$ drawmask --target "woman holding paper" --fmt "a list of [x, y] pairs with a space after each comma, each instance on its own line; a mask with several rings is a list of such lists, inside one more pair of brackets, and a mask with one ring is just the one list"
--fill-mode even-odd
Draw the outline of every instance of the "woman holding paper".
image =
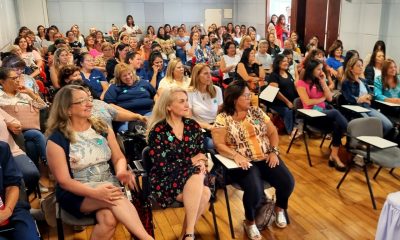
[[296, 85], [299, 96], [305, 109], [314, 109], [326, 114], [326, 119], [316, 118], [309, 121], [309, 125], [315, 125], [323, 129], [332, 129], [332, 148], [328, 163], [330, 167], [334, 167], [339, 171], [345, 171], [346, 169], [345, 165], [343, 164], [338, 155], [339, 146], [341, 145], [342, 134], [346, 132], [347, 128], [347, 119], [338, 111], [324, 101], [332, 101], [332, 94], [325, 80], [326, 76], [323, 70], [323, 63], [317, 60], [311, 60], [305, 69], [304, 80], [299, 80]]
[[251, 93], [245, 81], [234, 81], [225, 90], [224, 102], [221, 110], [216, 119], [212, 133], [214, 143], [217, 150], [220, 154], [233, 160], [240, 168], [229, 171], [229, 174], [233, 181], [238, 183], [244, 191], [243, 200], [246, 219], [243, 224], [247, 234], [250, 239], [261, 239], [261, 235], [255, 224], [256, 211], [265, 197], [264, 190], [264, 181], [268, 181], [276, 190], [276, 226], [280, 228], [286, 228], [287, 222], [284, 213], [284, 209], [288, 208], [288, 200], [294, 188], [294, 180], [292, 175], [283, 162], [279, 157], [279, 150], [278, 145], [279, 139], [277, 131], [275, 127], [266, 114], [259, 108], [250, 106]]
[[279, 88], [279, 91], [275, 99], [272, 104], [271, 108], [277, 112], [283, 118], [286, 131], [290, 134], [290, 138], [294, 137], [296, 130], [294, 127], [295, 123], [295, 118], [293, 108], [293, 103], [294, 99], [298, 97], [295, 85], [295, 81], [292, 75], [288, 71], [289, 66], [289, 62], [287, 57], [279, 53], [274, 60], [273, 65], [273, 71], [268, 80], [270, 86]]

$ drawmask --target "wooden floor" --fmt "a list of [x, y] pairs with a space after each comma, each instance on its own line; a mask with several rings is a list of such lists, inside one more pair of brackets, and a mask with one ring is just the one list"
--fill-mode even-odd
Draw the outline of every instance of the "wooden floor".
[[[288, 136], [280, 136], [280, 145], [283, 159], [293, 174], [296, 182], [295, 189], [290, 199], [288, 212], [292, 223], [285, 229], [279, 229], [275, 227], [262, 231], [263, 239], [327, 239], [331, 240], [360, 239], [374, 239], [378, 218], [388, 193], [398, 191], [400, 184], [399, 180], [389, 174], [387, 170], [382, 170], [376, 181], [372, 180], [372, 184], [377, 204], [378, 210], [373, 210], [364, 175], [360, 169], [353, 169], [339, 190], [336, 190], [336, 185], [343, 174], [333, 169], [328, 167], [327, 160], [329, 155], [328, 142], [320, 149], [320, 138], [309, 139], [313, 168], [308, 165], [303, 141], [297, 139], [289, 154], [284, 153], [289, 143]], [[157, 240], [176, 240], [179, 234], [184, 216], [184, 209], [167, 209], [154, 211], [155, 233]], [[242, 222], [244, 218], [244, 212], [241, 200], [243, 192], [229, 188], [230, 201], [236, 239], [247, 239], [242, 226]], [[215, 205], [220, 235], [221, 240], [231, 239], [230, 234], [223, 190], [219, 190], [217, 194], [218, 199]], [[196, 239], [210, 240], [214, 238], [211, 212], [207, 212], [196, 226]], [[66, 239], [89, 239], [91, 227], [79, 233], [74, 233], [71, 227], [65, 226]], [[57, 239], [57, 234], [55, 229], [44, 227], [42, 223], [40, 228], [44, 239]], [[130, 239], [129, 233], [120, 225], [119, 225], [114, 239]], [[370, 167], [369, 173], [371, 177], [376, 171], [377, 167]], [[37, 200], [31, 204], [37, 207]]]

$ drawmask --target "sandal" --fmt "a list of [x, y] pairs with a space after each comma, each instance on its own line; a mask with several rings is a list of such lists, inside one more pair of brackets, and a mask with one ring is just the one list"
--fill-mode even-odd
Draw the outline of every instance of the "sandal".
[[248, 226], [244, 220], [243, 222], [243, 226], [247, 235], [250, 240], [261, 240], [262, 238], [260, 233], [258, 229], [255, 224], [249, 225]]
[[195, 239], [195, 235], [193, 234], [185, 234], [182, 239], [183, 240], [185, 240], [187, 238], [192, 238], [194, 240]]

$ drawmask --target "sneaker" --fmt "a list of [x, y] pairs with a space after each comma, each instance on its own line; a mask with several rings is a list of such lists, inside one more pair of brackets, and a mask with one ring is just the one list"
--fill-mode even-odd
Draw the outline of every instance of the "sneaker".
[[363, 156], [362, 156], [358, 154], [354, 157], [354, 158], [353, 160], [356, 165], [360, 167], [363, 167], [365, 163], [364, 162]]
[[243, 222], [243, 226], [247, 235], [250, 240], [261, 240], [262, 238], [262, 237], [258, 229], [255, 224], [249, 225], [248, 226], [244, 220]]
[[48, 193], [49, 191], [49, 189], [40, 183], [39, 184], [39, 188], [41, 193]]
[[287, 225], [286, 216], [285, 218], [284, 210], [280, 210], [276, 215], [275, 222], [277, 227], [280, 228], [285, 228]]

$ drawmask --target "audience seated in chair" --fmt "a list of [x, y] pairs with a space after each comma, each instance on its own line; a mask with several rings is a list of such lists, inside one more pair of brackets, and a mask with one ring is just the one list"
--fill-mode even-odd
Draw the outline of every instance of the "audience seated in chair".
[[214, 85], [211, 78], [211, 71], [209, 66], [203, 63], [201, 64], [196, 64], [192, 71], [192, 75], [191, 84], [189, 88], [188, 93], [189, 111], [192, 118], [198, 122], [201, 128], [205, 130], [206, 140], [205, 145], [207, 149], [214, 149], [214, 145], [211, 138], [211, 131], [216, 117], [219, 110], [222, 106], [223, 100], [222, 92], [220, 87]]
[[203, 146], [204, 138], [199, 124], [193, 120], [186, 117], [189, 110], [188, 97], [186, 91], [180, 88], [173, 88], [169, 89], [165, 89], [156, 103], [149, 125], [148, 142], [150, 148], [149, 155], [153, 163], [153, 167], [150, 172], [150, 180], [152, 184], [152, 191], [157, 201], [164, 208], [176, 201], [183, 202], [185, 210], [185, 218], [179, 239], [194, 239], [194, 231], [195, 225], [205, 210], [210, 198], [211, 194], [208, 184], [211, 184], [207, 172], [207, 158], [204, 154]]
[[345, 166], [338, 155], [339, 147], [341, 144], [341, 139], [347, 128], [347, 119], [338, 111], [324, 101], [332, 102], [332, 94], [327, 84], [325, 74], [323, 70], [323, 63], [317, 60], [311, 60], [306, 67], [304, 75], [304, 80], [299, 80], [296, 85], [299, 96], [305, 109], [315, 109], [326, 114], [327, 121], [322, 121], [318, 119], [311, 120], [310, 124], [320, 126], [318, 127], [333, 129], [332, 136], [332, 150], [329, 159], [329, 166], [335, 167], [339, 171], [345, 171]]
[[371, 105], [373, 98], [372, 92], [368, 86], [366, 80], [361, 78], [362, 70], [363, 63], [361, 59], [354, 57], [347, 63], [345, 74], [345, 79], [342, 86], [342, 93], [346, 101], [350, 104], [356, 105], [360, 105], [365, 108], [369, 109], [370, 111], [366, 113], [361, 113], [361, 117], [375, 117], [379, 118], [382, 122], [383, 128], [383, 135], [388, 136], [393, 128], [392, 122], [384, 115], [375, 109], [372, 108]]
[[[61, 208], [78, 218], [91, 214], [96, 214], [97, 223], [92, 232], [91, 239], [103, 238], [108, 239], [113, 238], [117, 222], [121, 222], [128, 230], [132, 234], [141, 239], [153, 239], [146, 231], [141, 223], [135, 208], [123, 194], [120, 188], [120, 183], [132, 189], [136, 188], [135, 177], [127, 168], [126, 160], [119, 147], [112, 129], [102, 120], [91, 117], [92, 99], [83, 87], [72, 85], [64, 87], [57, 93], [51, 110], [46, 134], [49, 136], [47, 144], [47, 151], [50, 169], [57, 182], [56, 195]], [[112, 175], [109, 163], [110, 158], [116, 174]]]
[[[34, 220], [29, 212], [30, 207], [28, 202], [24, 199], [19, 201], [19, 195], [22, 179], [22, 175], [12, 155], [9, 145], [1, 140], [0, 143], [0, 193], [2, 204], [4, 207], [0, 212], [0, 223], [2, 223], [0, 230], [7, 229], [11, 230], [1, 233], [0, 239], [13, 239], [30, 240], [39, 239], [37, 229]], [[9, 221], [9, 224], [3, 225], [5, 221]]]
[[224, 102], [220, 114], [218, 114], [212, 131], [213, 141], [218, 152], [222, 155], [232, 159], [236, 162], [239, 168], [232, 170], [228, 173], [232, 180], [240, 185], [244, 192], [243, 201], [245, 212], [245, 220], [243, 224], [247, 234], [250, 239], [261, 239], [261, 235], [255, 224], [255, 214], [262, 201], [265, 197], [264, 190], [264, 180], [268, 181], [276, 190], [276, 225], [280, 228], [285, 228], [287, 224], [284, 211], [288, 206], [288, 200], [294, 188], [294, 180], [292, 175], [283, 162], [279, 157], [279, 153], [278, 144], [279, 140], [277, 131], [267, 115], [260, 108], [254, 107], [250, 107], [250, 91], [245, 81], [234, 81], [229, 85], [225, 91]]

